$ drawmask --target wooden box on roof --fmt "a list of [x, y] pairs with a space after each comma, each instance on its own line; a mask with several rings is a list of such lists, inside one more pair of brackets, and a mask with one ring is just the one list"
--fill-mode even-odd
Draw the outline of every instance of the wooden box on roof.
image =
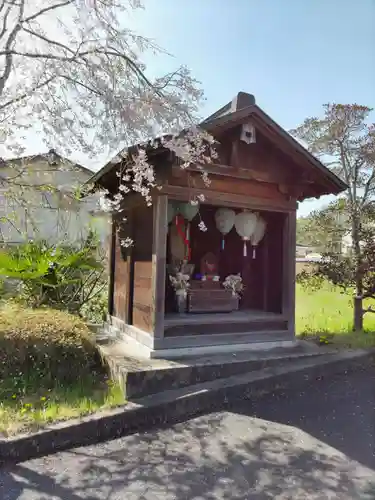
[[[147, 207], [142, 196], [132, 193], [126, 196], [123, 205], [124, 212], [113, 216], [113, 229], [108, 320], [107, 329], [115, 329], [145, 347], [152, 356], [179, 356], [186, 348], [200, 350], [235, 350], [265, 342], [293, 342], [295, 334], [295, 263], [297, 202], [309, 198], [343, 191], [346, 186], [256, 105], [253, 96], [240, 92], [234, 100], [200, 124], [217, 139], [219, 157], [205, 168], [209, 175], [210, 185], [206, 188], [197, 165], [182, 170], [176, 158], [167, 150], [160, 147], [149, 150], [149, 159], [153, 164], [161, 189], [155, 190], [152, 206]], [[239, 309], [227, 307], [228, 312], [219, 312], [214, 308], [208, 312], [196, 314], [188, 306], [185, 312], [177, 312], [175, 291], [168, 276], [171, 262], [187, 257], [194, 268], [191, 282], [204, 278], [200, 271], [201, 260], [208, 252], [217, 256], [216, 282], [221, 293], [226, 277], [240, 274], [244, 288], [240, 296], [236, 296]], [[266, 225], [265, 233], [256, 248], [243, 240], [235, 226], [225, 235], [225, 247], [222, 243], [223, 236], [217, 228], [215, 216], [218, 208], [231, 208], [237, 214], [246, 211], [258, 214]], [[117, 173], [121, 167], [121, 161], [106, 165], [92, 180], [113, 194], [117, 193], [119, 180]], [[203, 193], [205, 200], [199, 206], [199, 213], [189, 222], [179, 217], [168, 218], [171, 203], [174, 209]], [[135, 242], [131, 248], [121, 247], [121, 239], [129, 237]], [[199, 224], [202, 220], [207, 230], [201, 231]], [[125, 213], [128, 222], [121, 223]]]

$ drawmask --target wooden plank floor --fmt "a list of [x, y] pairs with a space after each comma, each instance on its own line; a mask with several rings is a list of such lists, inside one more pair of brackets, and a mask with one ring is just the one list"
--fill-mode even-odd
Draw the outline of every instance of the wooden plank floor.
[[283, 319], [283, 315], [278, 313], [252, 310], [244, 310], [240, 311], [237, 311], [225, 313], [206, 313], [196, 314], [188, 313], [184, 314], [172, 313], [166, 315], [164, 321], [165, 327], [169, 327], [183, 325], [191, 325], [217, 323], [239, 323], [268, 320], [274, 320]]

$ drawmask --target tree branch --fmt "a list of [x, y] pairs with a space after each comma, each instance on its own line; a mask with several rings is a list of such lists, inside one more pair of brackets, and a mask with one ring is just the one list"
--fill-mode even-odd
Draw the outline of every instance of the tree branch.
[[2, 95], [5, 85], [10, 75], [12, 64], [13, 59], [12, 57], [11, 48], [15, 41], [18, 34], [22, 27], [21, 21], [24, 13], [24, 4], [25, 0], [21, 0], [21, 2], [19, 10], [18, 21], [11, 32], [5, 45], [5, 67], [2, 75], [0, 79], [0, 96]]
[[112, 55], [124, 59], [138, 76], [142, 80], [160, 96], [158, 97], [165, 98], [161, 91], [156, 88], [139, 67], [133, 60], [124, 54], [118, 51], [116, 48], [109, 46], [109, 50], [105, 50], [105, 54]]
[[73, 3], [73, 0], [66, 0], [64, 1], [59, 3], [42, 9], [38, 12], [22, 20], [22, 22], [29, 22], [34, 20], [40, 16], [48, 12], [52, 11], [61, 7], [63, 7]]
[[[7, 29], [7, 23], [8, 17], [10, 13], [11, 9], [11, 7], [9, 6], [4, 16], [3, 21], [3, 25], [0, 34], [0, 39], [3, 37]], [[1, 13], [1, 9], [0, 11]]]
[[78, 53], [78, 49], [77, 51], [75, 51], [66, 45], [56, 41], [49, 39], [43, 35], [35, 32], [34, 31], [27, 28], [23, 27], [23, 30], [31, 35], [36, 37], [44, 41], [49, 44], [54, 45], [63, 49], [69, 52], [74, 56]]
[[6, 57], [15, 55], [18, 56], [36, 59], [58, 60], [68, 62], [78, 62], [77, 58], [87, 55], [95, 53], [97, 51], [88, 51], [81, 53], [77, 54], [77, 56], [73, 56], [69, 57], [50, 54], [42, 54], [26, 52], [25, 53], [14, 50], [5, 50], [0, 52], [0, 56], [5, 55]]
[[99, 96], [103, 95], [97, 90], [73, 78], [66, 75], [61, 75], [61, 79], [62, 78], [75, 84], [82, 87], [91, 92]]
[[347, 159], [343, 143], [341, 140], [337, 139], [339, 147], [340, 153], [340, 159], [343, 170], [344, 170], [345, 180], [349, 187], [350, 198], [352, 199], [352, 181], [350, 169], [350, 164], [348, 167], [347, 163]]
[[364, 191], [362, 199], [361, 205], [362, 209], [365, 204], [370, 193], [370, 190], [371, 186], [375, 179], [375, 169], [373, 169], [372, 173], [369, 178], [365, 184]]
[[370, 306], [366, 309], [363, 309], [362, 311], [363, 315], [367, 313], [375, 313], [375, 309], [372, 308], [372, 306]]
[[30, 96], [30, 94], [36, 91], [52, 82], [54, 79], [58, 78], [58, 75], [53, 75], [43, 82], [33, 87], [26, 93], [22, 94], [22, 95], [15, 98], [6, 102], [0, 106], [0, 111], [4, 110], [7, 107], [17, 103], [25, 99]]

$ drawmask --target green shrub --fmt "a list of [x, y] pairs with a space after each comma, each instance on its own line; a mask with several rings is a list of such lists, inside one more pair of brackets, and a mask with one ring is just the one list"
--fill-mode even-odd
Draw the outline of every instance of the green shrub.
[[102, 324], [106, 319], [108, 308], [108, 288], [106, 285], [105, 289], [100, 290], [97, 295], [94, 296], [83, 305], [79, 313], [80, 317], [89, 323]]
[[42, 306], [47, 306], [68, 311], [78, 315], [83, 305], [96, 297], [106, 286], [104, 258], [100, 256], [100, 245], [94, 234], [90, 234], [86, 241], [82, 242], [77, 246], [50, 245], [45, 241], [28, 242], [17, 246], [4, 249], [0, 251], [0, 278], [5, 279], [13, 279], [21, 283], [18, 299], [31, 307], [38, 308]]
[[323, 288], [326, 282], [326, 280], [320, 275], [314, 272], [308, 272], [304, 270], [297, 274], [296, 279], [296, 283], [300, 285], [304, 289], [311, 292], [315, 292]]
[[91, 371], [99, 367], [97, 353], [91, 332], [83, 322], [77, 317], [64, 312], [46, 308], [36, 309], [25, 308], [17, 304], [7, 303], [0, 310], [0, 377], [3, 378], [20, 376], [44, 382], [57, 380], [61, 384], [68, 384], [78, 378], [88, 376]]

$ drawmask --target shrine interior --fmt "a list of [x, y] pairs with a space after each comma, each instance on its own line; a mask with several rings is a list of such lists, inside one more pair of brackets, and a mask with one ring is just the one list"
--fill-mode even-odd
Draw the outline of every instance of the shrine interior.
[[[266, 222], [266, 229], [263, 237], [256, 247], [252, 246], [250, 240], [246, 244], [246, 255], [244, 255], [244, 241], [234, 226], [224, 237], [217, 227], [215, 215], [219, 207], [210, 205], [200, 205], [198, 214], [192, 219], [188, 232], [188, 245], [186, 235], [188, 220], [173, 218], [168, 227], [167, 244], [167, 269], [177, 260], [187, 259], [194, 267], [190, 281], [190, 290], [197, 288], [206, 288], [209, 303], [212, 288], [223, 289], [223, 282], [227, 276], [240, 274], [242, 278], [243, 290], [239, 297], [237, 305], [232, 311], [206, 310], [193, 311], [188, 307], [181, 320], [202, 320], [204, 315], [223, 313], [230, 316], [243, 316], [245, 312], [255, 314], [260, 312], [278, 314], [282, 314], [283, 290], [283, 229], [286, 217], [285, 213], [267, 211], [257, 212]], [[175, 293], [167, 270], [165, 288], [165, 308], [166, 320], [178, 317], [176, 313]], [[204, 261], [208, 255], [211, 260], [212, 274], [219, 276], [219, 281], [212, 285], [208, 283], [199, 283], [206, 272]], [[206, 228], [203, 232], [198, 225], [203, 221]], [[243, 210], [237, 209], [236, 215]]]

